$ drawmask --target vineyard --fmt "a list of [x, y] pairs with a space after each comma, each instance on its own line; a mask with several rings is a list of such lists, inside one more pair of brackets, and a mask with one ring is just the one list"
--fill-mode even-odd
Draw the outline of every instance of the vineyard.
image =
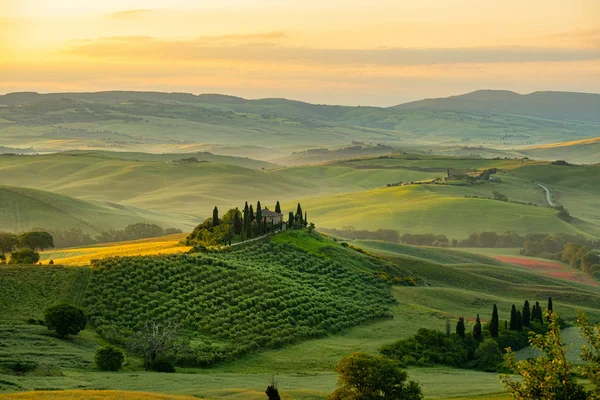
[[[304, 339], [320, 337], [346, 329], [366, 321], [392, 317], [388, 307], [393, 301], [389, 283], [369, 270], [363, 270], [333, 261], [323, 254], [315, 254], [288, 243], [263, 242], [239, 247], [231, 250], [204, 254], [177, 254], [154, 256], [110, 258], [93, 262], [87, 304], [92, 323], [104, 338], [113, 342], [125, 344], [130, 336], [145, 323], [152, 320], [161, 323], [172, 321], [179, 323], [190, 340], [176, 355], [178, 364], [207, 366], [268, 348], [276, 348]], [[352, 252], [337, 245], [339, 251]]]

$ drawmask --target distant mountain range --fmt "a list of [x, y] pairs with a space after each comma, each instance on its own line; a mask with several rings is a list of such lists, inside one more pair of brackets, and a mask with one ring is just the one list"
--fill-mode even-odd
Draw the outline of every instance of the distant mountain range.
[[[498, 148], [526, 147], [556, 142], [564, 142], [600, 136], [600, 94], [561, 92], [539, 92], [523, 95], [508, 91], [482, 90], [463, 95], [412, 102], [386, 108], [320, 105], [284, 99], [266, 99], [252, 100], [217, 94], [201, 94], [117, 91], [90, 93], [61, 93], [41, 94], [29, 92], [11, 93], [0, 97], [0, 140], [10, 137], [11, 141], [3, 140], [3, 146], [40, 148], [40, 140], [32, 140], [32, 133], [37, 132], [47, 139], [69, 139], [72, 146], [99, 148], [118, 147], [128, 150], [148, 150], [148, 146], [211, 143], [223, 145], [251, 145], [271, 148], [304, 149], [316, 146], [340, 146], [356, 141], [395, 145], [420, 144], [427, 146], [464, 144]], [[25, 140], [17, 140], [21, 131]], [[39, 128], [24, 131], [26, 126]]]

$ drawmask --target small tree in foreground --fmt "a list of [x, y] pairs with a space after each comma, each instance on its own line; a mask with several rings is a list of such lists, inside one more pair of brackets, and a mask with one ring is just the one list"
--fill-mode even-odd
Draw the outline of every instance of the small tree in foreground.
[[566, 350], [562, 341], [557, 313], [547, 314], [549, 321], [549, 325], [547, 334], [531, 334], [530, 343], [532, 347], [541, 350], [543, 354], [537, 358], [517, 361], [514, 354], [509, 348], [505, 358], [506, 365], [523, 379], [515, 382], [510, 375], [502, 375], [501, 379], [514, 399], [525, 400], [537, 400], [541, 399], [552, 400], [586, 400], [587, 396], [582, 386], [578, 384], [575, 376], [571, 371], [571, 367], [566, 355]]
[[358, 352], [341, 359], [335, 369], [339, 376], [336, 390], [327, 398], [331, 400], [375, 400], [379, 399], [394, 400], [419, 400], [423, 398], [419, 384], [414, 381], [408, 381], [408, 374], [396, 366], [394, 361], [380, 356], [374, 357], [367, 354]]
[[[278, 390], [276, 386], [275, 379], [273, 378], [270, 385], [267, 388], [266, 393], [268, 397], [268, 400], [281, 400], [281, 398], [278, 392]], [[279, 203], [280, 202], [276, 203], [279, 204]]]
[[135, 334], [130, 344], [131, 348], [139, 353], [143, 357], [145, 370], [155, 369], [159, 372], [168, 372], [165, 364], [169, 361], [166, 358], [169, 352], [178, 346], [178, 324], [170, 323], [163, 324], [153, 321], [148, 321], [144, 327]]
[[51, 307], [46, 310], [44, 315], [45, 319], [45, 323], [48, 329], [55, 330], [59, 338], [64, 338], [68, 335], [77, 335], [81, 330], [85, 329], [87, 322], [87, 318], [83, 310], [69, 304], [61, 304]]
[[124, 356], [123, 352], [119, 349], [111, 345], [107, 345], [100, 348], [96, 351], [95, 358], [95, 362], [99, 369], [106, 371], [116, 371], [120, 370], [124, 361]]
[[594, 386], [593, 393], [598, 398], [600, 398], [600, 323], [596, 323], [595, 325], [590, 324], [589, 320], [586, 315], [581, 312], [579, 312], [577, 316], [577, 321], [580, 326], [585, 343], [582, 347], [581, 352], [581, 360], [582, 360], [588, 363], [581, 367], [583, 375]]

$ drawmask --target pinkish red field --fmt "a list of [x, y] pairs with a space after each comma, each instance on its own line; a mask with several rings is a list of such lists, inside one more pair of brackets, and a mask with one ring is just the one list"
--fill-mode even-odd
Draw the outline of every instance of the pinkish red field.
[[496, 256], [495, 259], [507, 263], [523, 267], [542, 274], [556, 278], [563, 279], [569, 281], [588, 284], [594, 286], [600, 286], [599, 283], [583, 273], [576, 271], [565, 265], [557, 262], [538, 260], [525, 257], [503, 256]]

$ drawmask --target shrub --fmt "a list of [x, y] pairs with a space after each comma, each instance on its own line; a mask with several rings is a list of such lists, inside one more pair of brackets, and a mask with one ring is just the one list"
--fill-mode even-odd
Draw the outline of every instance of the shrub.
[[107, 345], [100, 348], [96, 351], [95, 358], [95, 362], [98, 367], [99, 368], [104, 371], [116, 371], [120, 370], [124, 361], [124, 356], [123, 352], [119, 349], [111, 345]]
[[11, 258], [8, 264], [36, 264], [40, 259], [39, 253], [34, 250], [26, 248], [27, 249], [22, 249], [11, 253]]
[[502, 362], [502, 353], [497, 341], [493, 339], [489, 338], [483, 341], [479, 346], [475, 352], [475, 356], [477, 359], [477, 367], [482, 370], [488, 372], [495, 372], [498, 368]]
[[161, 356], [162, 357], [158, 357], [154, 360], [149, 363], [149, 369], [156, 372], [170, 373], [174, 373], [175, 372], [175, 368], [173, 364], [170, 360], [166, 358]]
[[55, 330], [57, 334], [60, 338], [64, 338], [69, 334], [74, 335], [78, 334], [81, 330], [85, 329], [87, 322], [87, 318], [83, 310], [68, 304], [61, 304], [48, 308], [45, 312], [44, 316], [46, 325], [48, 329]]

